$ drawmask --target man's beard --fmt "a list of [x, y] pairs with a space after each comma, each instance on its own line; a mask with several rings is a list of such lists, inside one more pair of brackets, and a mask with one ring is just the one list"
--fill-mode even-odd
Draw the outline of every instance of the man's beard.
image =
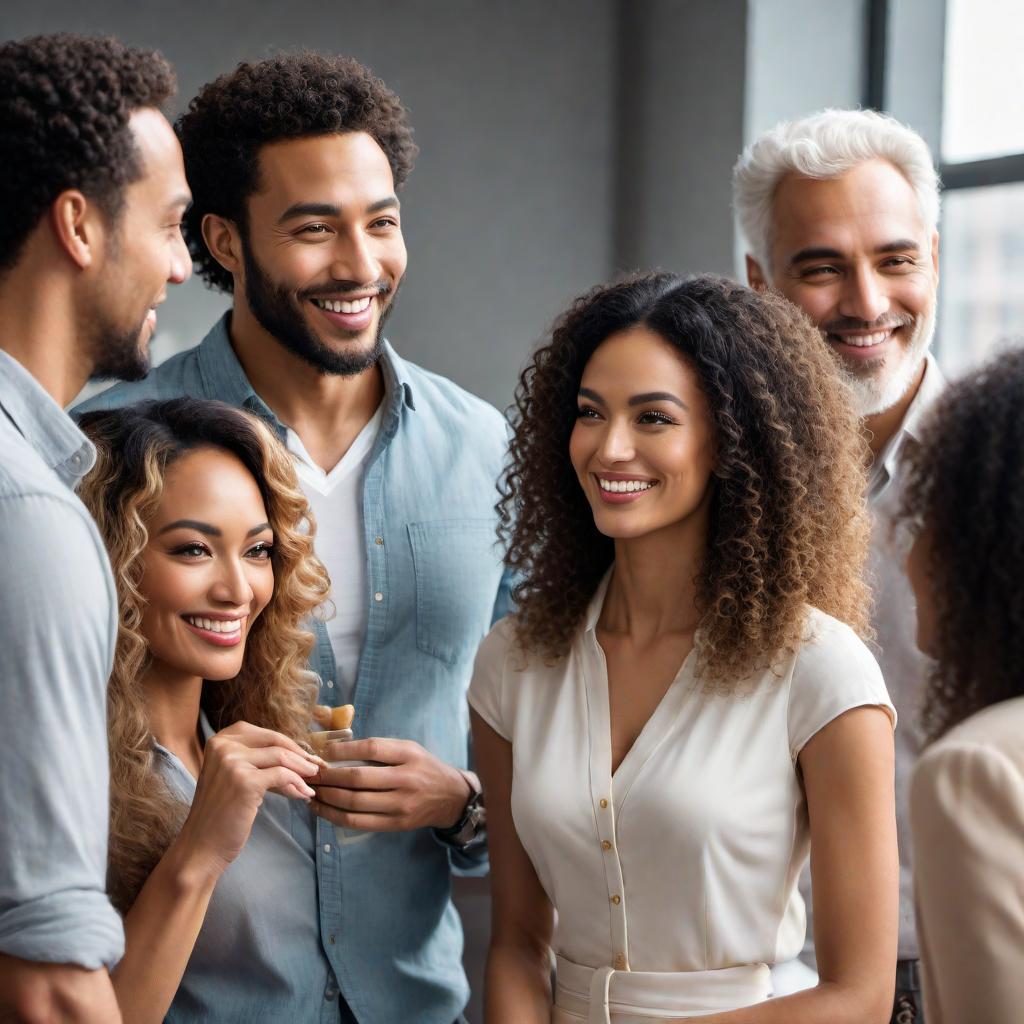
[[143, 379], [148, 374], [150, 367], [149, 345], [141, 346], [140, 341], [146, 322], [145, 316], [140, 324], [128, 331], [102, 323], [95, 329], [91, 342], [93, 365], [89, 380], [98, 381], [108, 380], [135, 381]]
[[[936, 317], [934, 304], [930, 312], [919, 318], [906, 318], [904, 329], [909, 328], [911, 332], [907, 346], [902, 351], [899, 364], [893, 372], [886, 374], [884, 365], [875, 367], [866, 364], [864, 373], [853, 372], [839, 355], [836, 358], [853, 392], [858, 414], [863, 418], [877, 415], [895, 406], [916, 383], [934, 336]], [[890, 319], [888, 324], [857, 324], [864, 329], [873, 328], [882, 329], [895, 323]], [[821, 329], [827, 340], [830, 325], [822, 325]]]
[[[374, 345], [365, 350], [353, 345], [351, 350], [337, 351], [319, 340], [306, 324], [302, 302], [322, 293], [323, 289], [295, 295], [287, 289], [276, 284], [257, 262], [247, 241], [243, 241], [246, 300], [257, 322], [282, 345], [324, 375], [355, 376], [377, 364], [383, 351], [383, 328], [393, 305], [393, 297], [381, 308]], [[378, 282], [373, 287], [381, 298], [393, 291], [388, 282]], [[353, 282], [338, 282], [335, 292], [353, 291], [362, 286]]]

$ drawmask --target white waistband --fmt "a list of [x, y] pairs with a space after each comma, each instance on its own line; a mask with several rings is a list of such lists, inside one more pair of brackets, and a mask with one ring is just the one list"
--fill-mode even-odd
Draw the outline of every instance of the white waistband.
[[556, 1006], [579, 1016], [590, 1024], [610, 1024], [611, 1013], [657, 1016], [689, 1016], [723, 1012], [758, 1003], [769, 997], [772, 992], [769, 967], [764, 964], [748, 965], [709, 971], [687, 972], [653, 972], [617, 971], [610, 967], [592, 968], [579, 965], [559, 955], [557, 959]]

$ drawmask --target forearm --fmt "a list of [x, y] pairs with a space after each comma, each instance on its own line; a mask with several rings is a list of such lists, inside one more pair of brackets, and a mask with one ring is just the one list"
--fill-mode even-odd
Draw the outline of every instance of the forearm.
[[120, 1024], [121, 1018], [107, 970], [88, 970], [73, 965], [41, 963], [0, 954], [0, 1024]]
[[498, 943], [492, 942], [487, 959], [485, 982], [485, 1024], [548, 1024], [551, 1013], [551, 976], [550, 955], [547, 948], [531, 948], [524, 945]]
[[126, 1024], [159, 1024], [164, 1018], [177, 990], [204, 919], [216, 881], [216, 874], [197, 864], [180, 840], [169, 848], [150, 876], [125, 919], [126, 952], [113, 973], [114, 988]]
[[733, 1011], [696, 1018], [683, 1018], [706, 1024], [820, 1024], [823, 1020], [833, 1024], [886, 1024], [890, 1018], [892, 1009], [893, 987], [882, 984], [869, 991], [833, 982], [822, 982], [816, 987], [789, 996], [767, 1000], [756, 1005]]

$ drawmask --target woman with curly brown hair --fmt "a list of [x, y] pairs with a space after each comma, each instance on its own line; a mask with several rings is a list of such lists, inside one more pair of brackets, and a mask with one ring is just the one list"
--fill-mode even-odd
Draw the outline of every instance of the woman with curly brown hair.
[[[499, 623], [481, 646], [470, 691], [476, 754], [487, 792], [494, 914], [486, 997], [489, 1022], [703, 1019], [741, 1024], [885, 1021], [891, 1005], [896, 934], [896, 852], [893, 801], [893, 711], [877, 666], [857, 634], [866, 631], [864, 451], [856, 415], [824, 344], [794, 306], [718, 279], [655, 274], [596, 289], [575, 302], [521, 376], [511, 457], [500, 501], [510, 565], [522, 575], [516, 615]], [[769, 965], [796, 957], [804, 938], [804, 918], [794, 887], [811, 846], [821, 982], [816, 989], [769, 1001]], [[554, 1009], [549, 988], [548, 944], [558, 952]]]
[[112, 900], [125, 917], [126, 953], [111, 975], [123, 1015], [132, 1022], [255, 1019], [321, 1019], [324, 983], [333, 975], [320, 947], [313, 829], [309, 812], [285, 799], [308, 800], [314, 792], [308, 783], [322, 763], [298, 743], [309, 731], [316, 689], [304, 664], [314, 641], [303, 621], [327, 597], [328, 578], [313, 552], [311, 522], [288, 453], [258, 418], [220, 403], [178, 399], [86, 414], [80, 424], [97, 448], [97, 463], [79, 491], [108, 547], [118, 592], [120, 615], [118, 643], [107, 696], [111, 792], [108, 885]]
[[909, 451], [903, 513], [918, 529], [906, 568], [918, 602], [918, 647], [934, 659], [923, 708], [925, 729], [934, 741], [918, 761], [911, 781], [910, 806], [915, 855], [915, 887], [924, 979], [925, 1005], [928, 1024], [1010, 1024], [1020, 1019], [1024, 996], [1024, 650], [1024, 352], [1017, 351], [997, 359], [950, 387], [931, 411], [919, 445]]

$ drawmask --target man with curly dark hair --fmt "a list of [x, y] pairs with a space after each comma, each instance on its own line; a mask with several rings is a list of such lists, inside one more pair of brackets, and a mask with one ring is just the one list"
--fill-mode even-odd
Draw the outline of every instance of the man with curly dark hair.
[[[333, 579], [336, 614], [319, 631], [313, 666], [321, 677], [323, 704], [355, 703], [357, 737], [345, 757], [377, 764], [323, 770], [312, 817], [300, 825], [316, 868], [322, 947], [330, 969], [326, 978], [315, 963], [307, 964], [304, 986], [322, 991], [330, 1018], [369, 1024], [453, 1024], [469, 995], [460, 960], [462, 932], [450, 897], [451, 869], [481, 874], [486, 868], [478, 781], [468, 769], [466, 692], [476, 647], [508, 598], [496, 542], [495, 486], [506, 448], [505, 422], [494, 409], [449, 382], [400, 359], [382, 333], [407, 265], [398, 195], [417, 154], [406, 112], [396, 95], [353, 59], [302, 52], [242, 65], [203, 88], [178, 123], [194, 204], [186, 219], [186, 235], [200, 273], [213, 287], [233, 293], [233, 308], [196, 347], [168, 361], [142, 383], [116, 388], [87, 404], [90, 409], [183, 394], [226, 400], [267, 417], [295, 455], [299, 477], [317, 518], [317, 551]], [[228, 1016], [286, 1017], [291, 982], [276, 971], [267, 934], [267, 970], [257, 979], [241, 976], [228, 948], [195, 984]], [[279, 928], [301, 909], [284, 908]]]
[[96, 460], [94, 448], [62, 410], [91, 376], [137, 378], [146, 372], [149, 340], [168, 284], [184, 281], [191, 271], [179, 224], [189, 198], [179, 144], [160, 108], [176, 89], [172, 70], [159, 54], [127, 47], [113, 39], [51, 34], [0, 45], [0, 414], [0, 544], [5, 556], [4, 588], [0, 601], [0, 674], [5, 688], [0, 743], [4, 755], [0, 799], [6, 839], [0, 849], [0, 1018], [107, 1022], [120, 1020], [108, 972], [123, 952], [123, 926], [105, 896], [109, 786], [106, 743], [106, 687], [115, 649], [117, 612], [113, 578], [96, 526], [72, 490]]
[[[907, 809], [908, 780], [924, 738], [915, 721], [928, 666], [914, 644], [914, 604], [893, 525], [903, 485], [898, 456], [916, 443], [921, 416], [943, 388], [941, 371], [929, 354], [937, 308], [939, 184], [929, 147], [916, 132], [888, 116], [873, 111], [827, 110], [767, 130], [744, 151], [734, 170], [733, 197], [738, 223], [748, 245], [747, 272], [752, 287], [777, 290], [805, 311], [818, 328], [851, 383], [873, 457], [868, 487], [873, 526], [869, 573], [874, 592], [874, 624], [883, 674], [902, 719], [896, 738], [896, 783], [901, 886], [897, 987], [891, 1024], [922, 1023], [912, 876], [913, 854]], [[813, 963], [812, 939], [804, 956]]]

